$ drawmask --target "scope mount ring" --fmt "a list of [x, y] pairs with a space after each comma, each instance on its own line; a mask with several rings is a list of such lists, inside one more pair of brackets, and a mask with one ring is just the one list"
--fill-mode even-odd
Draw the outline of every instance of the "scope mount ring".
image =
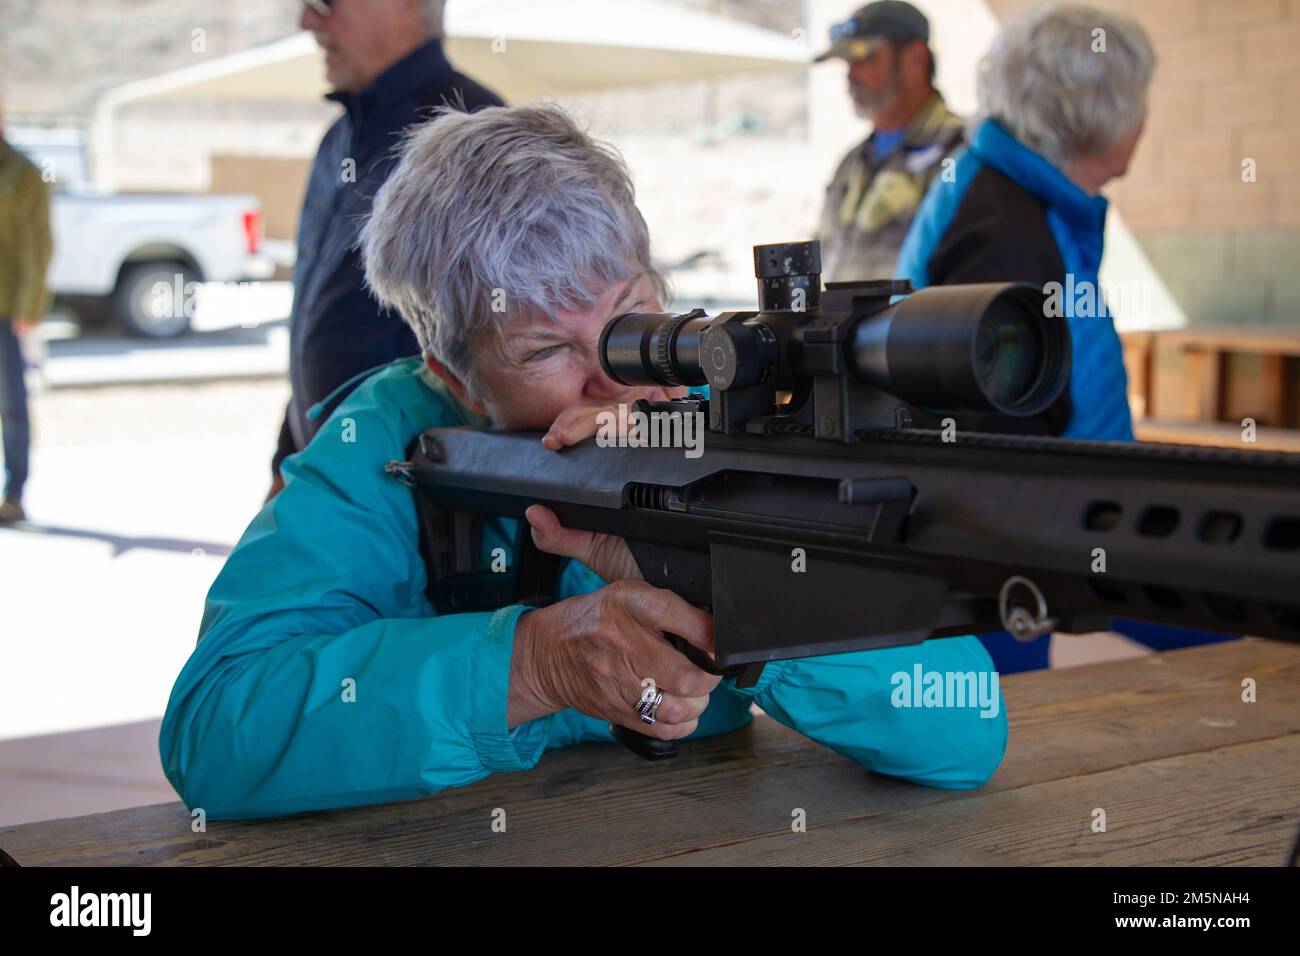
[[[1032, 580], [1022, 576], [1014, 575], [1005, 581], [1000, 590], [998, 602], [999, 617], [1004, 628], [1018, 641], [1028, 642], [1052, 631], [1058, 622], [1053, 618], [1049, 618], [1046, 600], [1041, 590]], [[1018, 585], [1023, 586], [1033, 597], [1036, 604], [1036, 612], [1022, 605], [1009, 606], [1009, 599], [1012, 588]]]

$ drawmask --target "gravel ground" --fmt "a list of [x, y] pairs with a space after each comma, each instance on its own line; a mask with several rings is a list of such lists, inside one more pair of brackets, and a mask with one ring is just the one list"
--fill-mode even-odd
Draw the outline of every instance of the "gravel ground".
[[205, 595], [229, 551], [260, 507], [269, 483], [269, 465], [289, 389], [284, 380], [272, 379], [181, 385], [122, 386], [58, 390], [33, 396], [34, 442], [31, 478], [25, 497], [29, 523], [0, 531], [0, 566], [21, 585], [3, 588], [0, 604], [0, 674], [15, 675], [0, 710], [0, 739], [151, 719], [161, 716], [174, 680], [195, 645]]
[[160, 384], [51, 390], [32, 397], [34, 441], [39, 447], [132, 444], [142, 442], [166, 443], [175, 438], [243, 439], [265, 443], [268, 465], [289, 393], [288, 383], [277, 378], [186, 384]]

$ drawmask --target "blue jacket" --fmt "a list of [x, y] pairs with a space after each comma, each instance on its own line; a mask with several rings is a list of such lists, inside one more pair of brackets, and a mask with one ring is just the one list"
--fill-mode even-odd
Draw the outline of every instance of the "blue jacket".
[[[368, 378], [335, 410], [306, 450], [284, 461], [285, 488], [252, 521], [210, 589], [196, 648], [174, 684], [158, 740], [164, 772], [187, 805], [215, 818], [254, 818], [409, 799], [476, 782], [492, 773], [530, 769], [548, 750], [585, 741], [612, 741], [606, 722], [569, 709], [507, 729], [507, 698], [515, 623], [526, 607], [438, 616], [424, 594], [426, 581], [411, 490], [383, 473], [384, 463], [403, 456], [411, 437], [432, 426], [485, 425], [460, 405], [417, 357], [396, 361]], [[949, 638], [912, 646], [768, 664], [756, 687], [740, 691], [728, 677], [715, 689], [695, 736], [724, 733], [748, 724], [753, 701], [773, 718], [872, 770], [936, 788], [978, 788], [996, 771], [1006, 749], [1007, 720], [1000, 690], [994, 695], [997, 715], [983, 718], [977, 708], [893, 707], [898, 672], [990, 672], [990, 657], [974, 638]], [[569, 561], [560, 576], [561, 598], [591, 591], [605, 583], [582, 564]], [[513, 521], [484, 536], [484, 554], [512, 538]]]
[[[1017, 141], [995, 120], [982, 121], [968, 148], [956, 158], [953, 177], [936, 179], [920, 207], [901, 250], [898, 273], [918, 288], [933, 282], [932, 268], [942, 268], [950, 281], [1025, 280], [1042, 283], [1045, 277], [1062, 282], [1062, 302], [1071, 333], [1074, 357], [1069, 389], [1070, 411], [1062, 438], [1132, 441], [1133, 436], [1121, 344], [1109, 314], [1078, 314], [1069, 290], [1091, 289], [1099, 302], [1098, 271], [1102, 255], [1107, 199], [1088, 195], [1041, 155]], [[980, 635], [1001, 674], [1048, 667], [1048, 636], [1024, 644], [1003, 632]], [[1114, 621], [1114, 629], [1153, 649], [1162, 650], [1232, 639], [1216, 634], [1122, 619]], [[1042, 243], [1054, 243], [1055, 249], [1040, 249]]]
[[384, 311], [366, 289], [357, 238], [374, 198], [396, 163], [400, 132], [427, 117], [432, 108], [461, 101], [469, 111], [503, 103], [496, 94], [454, 70], [444, 54], [440, 39], [431, 39], [394, 64], [357, 94], [334, 92], [328, 98], [343, 105], [346, 111], [324, 135], [310, 173], [299, 222], [290, 331], [290, 381], [292, 390], [275, 457], [276, 466], [287, 455], [306, 447], [317, 424], [307, 416], [308, 409], [356, 374], [418, 351], [415, 335], [396, 313]]
[[[1075, 301], [1065, 292], [1090, 288], [1100, 300], [1098, 272], [1102, 256], [1107, 200], [1104, 196], [1090, 196], [1041, 155], [1020, 143], [993, 119], [980, 123], [968, 148], [957, 156], [953, 176], [936, 178], [917, 212], [901, 249], [897, 273], [918, 288], [931, 284], [930, 263], [982, 169], [990, 166], [1045, 205], [1047, 223], [1068, 277], [1061, 298], [1072, 339], [1073, 359], [1070, 383], [1071, 416], [1062, 438], [1132, 441], [1134, 436], [1127, 399], [1127, 380], [1120, 341], [1109, 314], [1076, 314]], [[1003, 243], [1011, 247], [1022, 240], [1014, 222], [989, 223], [985, 241]], [[1029, 277], [1006, 275], [1005, 280]]]

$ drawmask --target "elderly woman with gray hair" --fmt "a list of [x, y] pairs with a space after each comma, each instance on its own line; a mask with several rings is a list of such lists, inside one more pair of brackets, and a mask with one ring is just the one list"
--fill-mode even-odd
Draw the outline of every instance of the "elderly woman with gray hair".
[[949, 175], [935, 179], [901, 248], [898, 273], [919, 288], [927, 285], [1014, 280], [1030, 282], [1053, 294], [1071, 328], [1074, 359], [1070, 388], [1059, 404], [1029, 426], [1035, 430], [1080, 439], [1131, 440], [1133, 436], [1120, 343], [1097, 282], [1108, 202], [1099, 192], [1108, 180], [1124, 174], [1143, 130], [1155, 56], [1143, 29], [1134, 21], [1118, 12], [1082, 6], [1050, 6], [1034, 10], [1006, 26], [980, 65], [978, 91], [982, 120]]
[[[1155, 54], [1138, 23], [1117, 12], [1082, 6], [1049, 6], [1034, 10], [1007, 25], [981, 63], [977, 89], [983, 116], [967, 149], [955, 159], [954, 176], [937, 178], [923, 202], [901, 250], [898, 272], [919, 288], [924, 285], [1019, 280], [1042, 287], [1069, 322], [1074, 356], [1069, 389], [1055, 407], [1030, 422], [974, 416], [958, 425], [981, 430], [1028, 430], [1078, 439], [1133, 440], [1121, 345], [1097, 281], [1108, 202], [1099, 192], [1110, 179], [1124, 174], [1143, 130]], [[1049, 635], [1025, 644], [1000, 633], [980, 636], [1002, 674], [1049, 666]], [[1223, 640], [1221, 636], [1119, 620], [1114, 630], [1157, 650]]]
[[[217, 818], [259, 817], [412, 798], [475, 782], [493, 772], [531, 769], [546, 750], [585, 741], [611, 741], [610, 722], [666, 740], [721, 733], [746, 725], [754, 701], [772, 717], [874, 771], [941, 788], [978, 788], [997, 770], [1007, 743], [1007, 720], [988, 655], [973, 637], [769, 664], [756, 686], [743, 690], [700, 669], [663, 639], [673, 632], [708, 652], [713, 646], [711, 615], [641, 579], [623, 541], [561, 528], [553, 513], [536, 505], [527, 514], [539, 547], [565, 558], [551, 605], [438, 615], [426, 595], [426, 573], [411, 490], [383, 473], [421, 431], [438, 426], [543, 430], [542, 443], [555, 453], [595, 432], [595, 412], [613, 404], [666, 397], [664, 390], [626, 387], [605, 376], [596, 353], [601, 328], [622, 311], [662, 311], [664, 290], [626, 168], [616, 153], [587, 137], [558, 107], [534, 106], [450, 113], [409, 133], [400, 163], [378, 194], [363, 238], [366, 273], [374, 293], [412, 325], [424, 352], [370, 373], [326, 421], [307, 448], [285, 461], [286, 487], [255, 517], [210, 590], [197, 647], [175, 683], [159, 743], [165, 772], [187, 804]], [[973, 676], [993, 693], [957, 706], [899, 704], [896, 676]], [[513, 541], [514, 522], [504, 519], [483, 526], [481, 558]], [[652, 727], [642, 722], [636, 707], [646, 677], [664, 693]]]

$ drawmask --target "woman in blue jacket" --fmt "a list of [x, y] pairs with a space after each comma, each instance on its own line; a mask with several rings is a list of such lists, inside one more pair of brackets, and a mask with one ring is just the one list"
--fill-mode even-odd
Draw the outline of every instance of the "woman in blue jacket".
[[[1133, 435], [1121, 345], [1098, 280], [1108, 202], [1099, 192], [1108, 180], [1123, 175], [1143, 131], [1154, 57], [1147, 35], [1135, 21], [1115, 11], [1076, 6], [1039, 8], [1006, 25], [981, 64], [977, 88], [983, 117], [949, 173], [936, 179], [921, 205], [901, 249], [897, 273], [918, 288], [935, 284], [1024, 281], [1042, 288], [1069, 323], [1074, 357], [1069, 387], [1052, 409], [1030, 420], [985, 416], [957, 417], [958, 430], [1027, 431], [1078, 439], [1132, 441]], [[982, 636], [1002, 674], [1048, 666], [1048, 636], [1024, 645], [1001, 632]], [[1116, 629], [1158, 650], [1224, 639], [1218, 635], [1118, 621]]]
[[[210, 590], [196, 648], [176, 681], [163, 721], [159, 744], [165, 773], [187, 804], [214, 818], [252, 818], [413, 798], [535, 765], [546, 750], [585, 741], [611, 741], [610, 722], [669, 740], [723, 733], [746, 725], [754, 702], [772, 717], [871, 770], [939, 788], [978, 788], [995, 772], [1007, 745], [1007, 718], [988, 654], [975, 638], [942, 639], [912, 646], [768, 664], [756, 686], [742, 690], [695, 667], [661, 637], [675, 632], [705, 650], [713, 648], [711, 615], [639, 579], [621, 541], [564, 530], [544, 507], [528, 512], [539, 547], [567, 557], [556, 602], [548, 607], [506, 606], [493, 611], [438, 615], [425, 595], [426, 577], [411, 491], [383, 473], [421, 430], [438, 426], [550, 429], [543, 442], [556, 453], [590, 432], [594, 410], [668, 393], [619, 385], [603, 374], [596, 353], [600, 328], [621, 311], [662, 311], [663, 279], [651, 265], [648, 235], [625, 166], [614, 151], [591, 140], [557, 107], [534, 106], [451, 113], [411, 131], [399, 165], [377, 196], [362, 242], [368, 282], [381, 303], [396, 308], [418, 335], [423, 355], [393, 362], [368, 376], [325, 422], [306, 449], [284, 461], [285, 488], [254, 518]], [[992, 697], [955, 706], [913, 706], [896, 678], [917, 671], [951, 683], [957, 674], [992, 687]], [[637, 707], [646, 677], [663, 693], [653, 726], [641, 722]], [[486, 527], [482, 555], [513, 539], [513, 521]]]

